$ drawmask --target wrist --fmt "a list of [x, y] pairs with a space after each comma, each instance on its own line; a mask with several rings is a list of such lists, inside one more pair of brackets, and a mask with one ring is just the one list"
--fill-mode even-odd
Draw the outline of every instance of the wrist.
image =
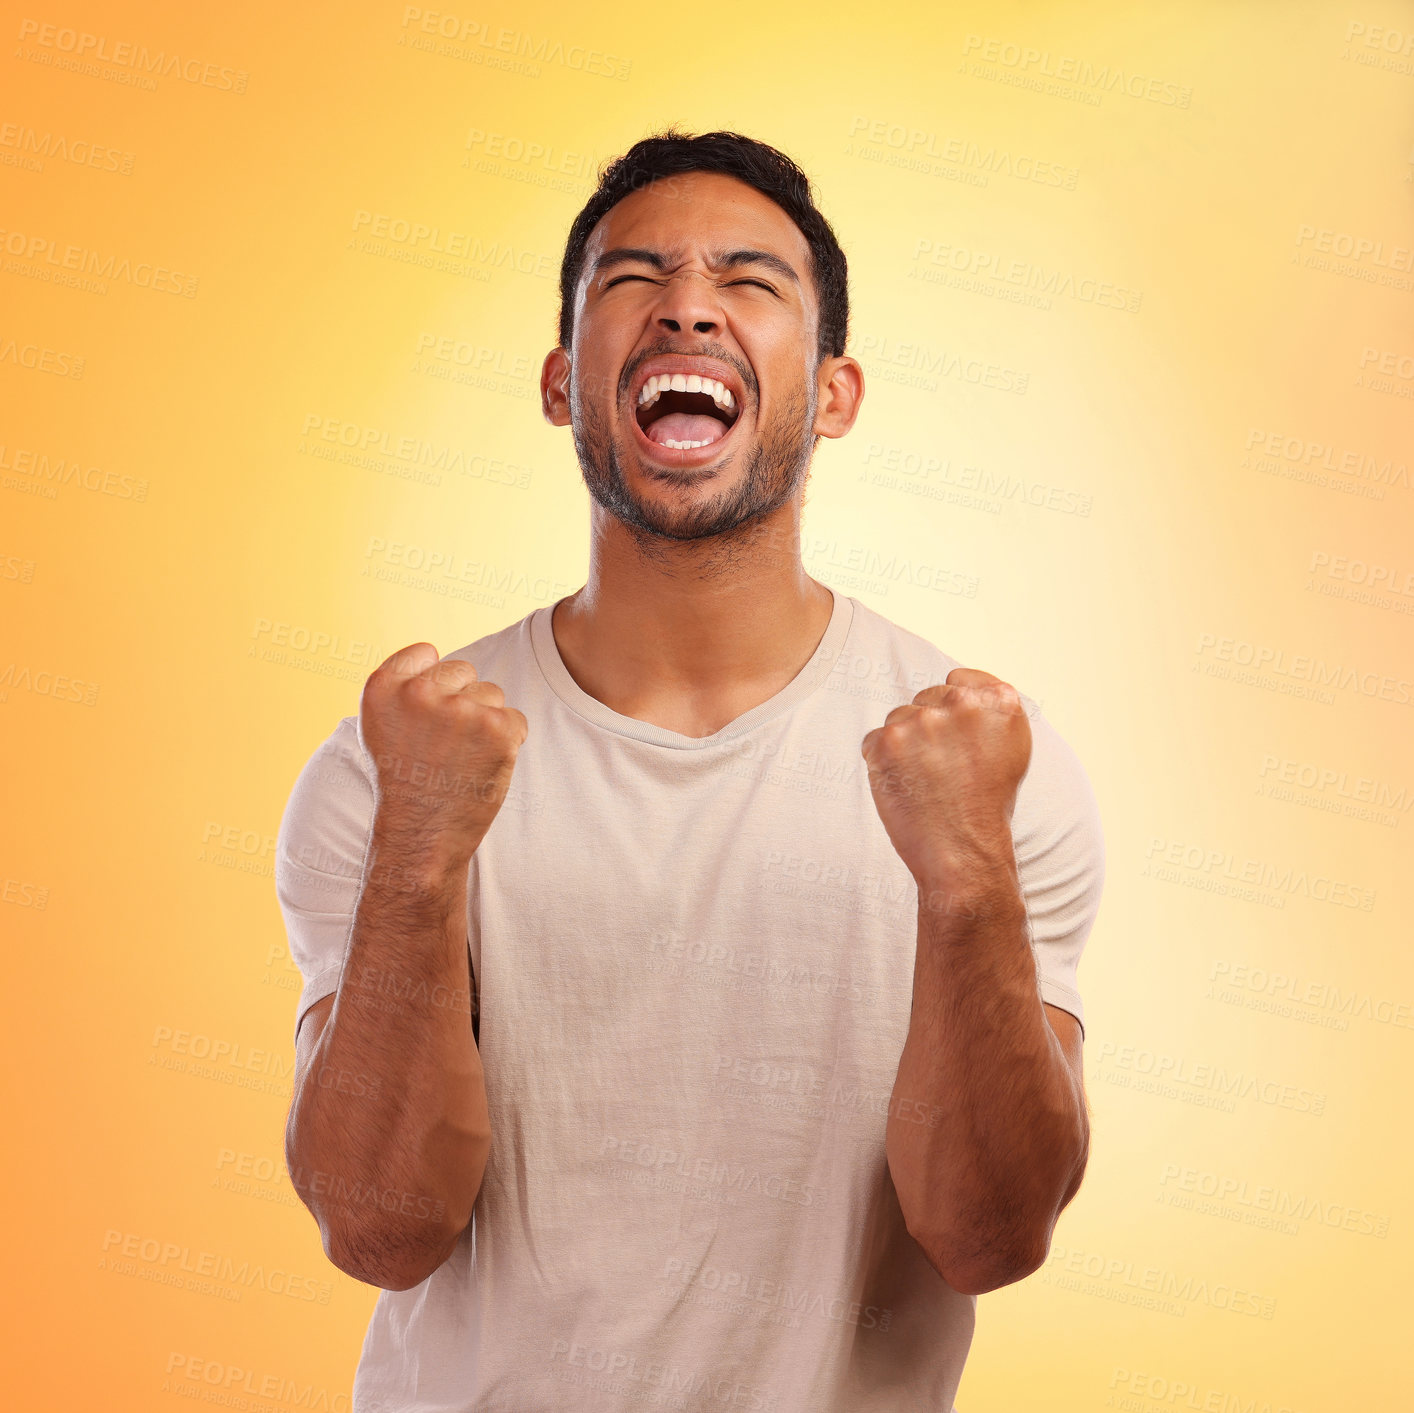
[[365, 878], [397, 891], [430, 894], [441, 893], [464, 886], [473, 850], [461, 842], [451, 842], [437, 830], [417, 830], [390, 818], [375, 816], [372, 834], [365, 863]]
[[952, 922], [962, 926], [1003, 921], [1026, 922], [1027, 910], [1014, 857], [1000, 859], [959, 861], [955, 859], [916, 872], [919, 914], [945, 923]]
[[967, 838], [941, 839], [932, 844], [924, 857], [910, 868], [921, 893], [925, 888], [931, 891], [985, 893], [1009, 886], [1018, 887], [1019, 879], [1013, 839], [1009, 826], [982, 835], [974, 834]]

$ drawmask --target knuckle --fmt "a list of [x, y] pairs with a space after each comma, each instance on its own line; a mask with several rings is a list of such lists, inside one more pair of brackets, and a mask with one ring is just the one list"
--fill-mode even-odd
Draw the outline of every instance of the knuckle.
[[510, 708], [498, 708], [495, 717], [496, 732], [504, 744], [514, 751], [525, 738], [526, 730], [525, 718], [520, 712]]
[[438, 684], [432, 677], [422, 674], [406, 677], [399, 685], [400, 692], [404, 699], [417, 708], [431, 708], [444, 696]]

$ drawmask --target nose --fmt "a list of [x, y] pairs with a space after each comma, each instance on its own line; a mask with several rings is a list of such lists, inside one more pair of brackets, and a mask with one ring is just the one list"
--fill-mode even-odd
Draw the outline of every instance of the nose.
[[687, 327], [698, 334], [718, 334], [722, 327], [722, 311], [716, 288], [710, 280], [697, 271], [681, 271], [665, 284], [654, 311], [654, 321], [659, 328], [676, 333]]

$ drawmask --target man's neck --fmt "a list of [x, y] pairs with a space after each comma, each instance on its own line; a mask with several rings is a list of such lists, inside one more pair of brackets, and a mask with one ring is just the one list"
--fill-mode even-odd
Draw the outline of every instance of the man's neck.
[[560, 656], [571, 676], [585, 692], [619, 713], [694, 737], [708, 736], [781, 691], [807, 664], [824, 634], [833, 610], [833, 592], [806, 573], [799, 557], [799, 525], [768, 527], [750, 545], [739, 541], [728, 550], [713, 542], [657, 542], [663, 552], [647, 556], [617, 521], [596, 527], [587, 585], [554, 606], [551, 622]]

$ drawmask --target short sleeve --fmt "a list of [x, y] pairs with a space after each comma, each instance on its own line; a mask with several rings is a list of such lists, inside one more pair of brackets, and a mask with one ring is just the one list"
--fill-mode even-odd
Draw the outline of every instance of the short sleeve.
[[304, 980], [295, 1015], [295, 1035], [310, 1005], [337, 990], [361, 887], [365, 857], [370, 838], [375, 800], [371, 767], [358, 734], [357, 717], [345, 717], [308, 760], [296, 780], [282, 816], [276, 840], [275, 883], [292, 957]]
[[1013, 838], [1042, 1000], [1073, 1014], [1084, 1030], [1083, 1005], [1077, 982], [1078, 963], [1099, 909], [1105, 870], [1105, 849], [1098, 804], [1086, 773], [1076, 754], [1030, 699], [1023, 696], [1032, 729], [1032, 757], [1018, 791], [1013, 817]]

